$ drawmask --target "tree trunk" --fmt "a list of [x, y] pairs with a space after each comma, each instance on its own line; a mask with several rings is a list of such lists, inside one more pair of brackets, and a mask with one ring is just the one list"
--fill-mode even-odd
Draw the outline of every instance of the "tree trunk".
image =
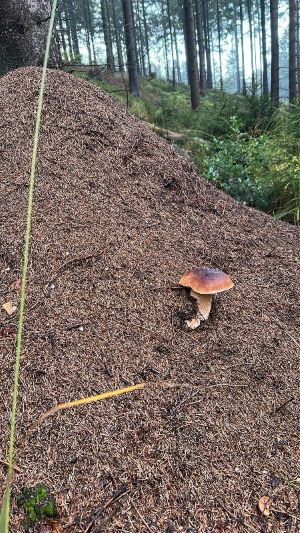
[[87, 9], [87, 5], [86, 0], [84, 0], [84, 6], [83, 4], [84, 10], [85, 32], [86, 34], [86, 46], [88, 51], [89, 63], [90, 64], [92, 64], [92, 55], [91, 42], [90, 27], [88, 17]]
[[273, 104], [276, 106], [279, 104], [279, 50], [278, 27], [278, 0], [270, 0], [271, 29], [271, 96]]
[[70, 27], [72, 39], [74, 54], [77, 60], [81, 59], [80, 58], [80, 52], [77, 34], [77, 30], [75, 14], [75, 10], [73, 0], [66, 0], [68, 8], [68, 15], [70, 22]]
[[200, 96], [199, 77], [197, 61], [197, 56], [195, 38], [194, 16], [193, 9], [193, 4], [192, 0], [184, 0], [184, 14], [186, 31], [187, 49], [187, 61], [188, 65], [189, 79], [191, 94], [191, 103], [193, 109], [197, 109], [200, 104]]
[[175, 47], [176, 59], [177, 77], [178, 82], [181, 82], [181, 74], [180, 67], [179, 52], [177, 36], [176, 28], [174, 23], [174, 39]]
[[244, 41], [243, 16], [243, 9], [242, 0], [239, 0], [240, 23], [241, 44], [242, 54], [242, 93], [245, 97], [247, 92], [246, 86], [245, 73], [245, 62], [244, 45]]
[[297, 17], [297, 73], [298, 91], [298, 98], [300, 95], [300, 2], [298, 2]]
[[[50, 0], [2, 0], [1, 5], [0, 34], [0, 73], [4, 73], [18, 67], [30, 65], [41, 65], [43, 62], [51, 8]], [[49, 62], [49, 66], [59, 66], [61, 62], [60, 52], [56, 36], [53, 37], [51, 48]]]
[[175, 89], [176, 82], [175, 73], [175, 64], [174, 45], [173, 41], [172, 22], [171, 17], [170, 0], [167, 0], [167, 11], [168, 21], [170, 40], [171, 47], [172, 67], [172, 80], [173, 88]]
[[162, 0], [161, 3], [162, 22], [163, 28], [163, 32], [164, 50], [165, 54], [166, 70], [166, 75], [168, 81], [170, 78], [169, 67], [168, 54], [167, 37], [166, 26], [165, 15], [165, 11], [164, 4], [165, 0]]
[[101, 13], [103, 28], [104, 39], [106, 51], [106, 62], [108, 70], [114, 71], [115, 69], [113, 52], [109, 20], [107, 0], [101, 0]]
[[260, 0], [261, 16], [261, 20], [262, 42], [262, 48], [263, 70], [263, 95], [267, 97], [268, 95], [268, 73], [267, 56], [266, 35], [265, 9], [265, 0]]
[[70, 20], [68, 10], [68, 6], [66, 0], [63, 0], [64, 20], [65, 20], [66, 30], [68, 40], [69, 54], [71, 60], [75, 59], [74, 58], [74, 51], [73, 47], [71, 31], [70, 24]]
[[240, 73], [239, 51], [238, 31], [237, 24], [237, 19], [236, 6], [234, 3], [234, 31], [235, 49], [236, 69], [236, 89], [239, 94], [241, 92]]
[[140, 12], [140, 5], [139, 0], [137, 0], [137, 6], [136, 4], [137, 10], [136, 9], [137, 14], [138, 26], [139, 40], [140, 58], [141, 72], [143, 76], [146, 76], [145, 55], [144, 50], [145, 40], [144, 42], [144, 37], [142, 29], [141, 17]]
[[248, 19], [249, 23], [250, 41], [250, 51], [251, 65], [252, 77], [251, 75], [252, 83], [252, 94], [255, 95], [256, 91], [255, 73], [254, 68], [254, 56], [253, 39], [253, 35], [252, 14], [252, 2], [251, 0], [247, 0]]
[[223, 84], [222, 65], [222, 60], [221, 41], [221, 26], [220, 13], [219, 0], [216, 0], [217, 18], [217, 23], [218, 43], [218, 47], [219, 61], [220, 81], [220, 90], [223, 91]]
[[58, 21], [59, 33], [59, 41], [61, 44], [63, 51], [63, 57], [64, 61], [68, 62], [69, 60], [68, 52], [65, 37], [65, 31], [62, 20], [62, 15], [61, 8], [58, 12], [57, 17]]
[[122, 73], [124, 70], [124, 65], [122, 49], [121, 36], [121, 30], [117, 17], [115, 5], [115, 0], [112, 0], [113, 18], [113, 22], [115, 37], [118, 59], [118, 68]]
[[144, 0], [142, 0], [142, 4], [143, 22], [144, 28], [145, 42], [147, 58], [148, 66], [148, 75], [150, 78], [151, 74], [151, 68], [150, 55], [149, 46], [148, 29], [146, 13], [145, 4]]
[[137, 61], [135, 40], [134, 31], [134, 25], [132, 5], [132, 0], [122, 0], [122, 4], [124, 20], [124, 28], [126, 45], [127, 55], [127, 60], [129, 79], [129, 88], [134, 96], [139, 96], [139, 89], [138, 68]]
[[201, 9], [200, 0], [196, 0], [195, 4], [196, 10], [196, 22], [198, 42], [199, 62], [200, 86], [200, 91], [202, 95], [205, 93], [206, 85], [205, 58], [204, 47], [203, 24], [203, 21]]
[[294, 102], [297, 98], [297, 0], [289, 0], [289, 101]]
[[88, 30], [90, 35], [90, 39], [91, 43], [93, 58], [95, 64], [97, 63], [95, 50], [94, 35], [94, 30], [92, 13], [91, 9], [90, 0], [86, 0], [86, 14], [88, 26]]
[[210, 35], [210, 28], [208, 12], [208, 7], [207, 0], [202, 0], [203, 19], [204, 23], [203, 25], [204, 33], [204, 37], [206, 57], [207, 72], [206, 73], [207, 77], [206, 82], [206, 89], [213, 89], [212, 72], [211, 50]]

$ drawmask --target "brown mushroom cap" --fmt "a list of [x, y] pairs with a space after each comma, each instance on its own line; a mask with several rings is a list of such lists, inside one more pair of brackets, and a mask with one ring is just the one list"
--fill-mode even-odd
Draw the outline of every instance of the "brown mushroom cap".
[[216, 269], [212, 269], [207, 267], [201, 267], [193, 269], [182, 276], [179, 282], [180, 285], [191, 288], [195, 292], [199, 294], [214, 294], [222, 292], [227, 290], [233, 287], [234, 285], [230, 277], [226, 274], [220, 270]]

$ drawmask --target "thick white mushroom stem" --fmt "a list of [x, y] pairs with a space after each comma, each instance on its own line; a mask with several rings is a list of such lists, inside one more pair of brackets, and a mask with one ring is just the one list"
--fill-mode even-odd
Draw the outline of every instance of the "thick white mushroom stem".
[[193, 330], [197, 328], [203, 320], [207, 320], [209, 316], [212, 304], [212, 295], [206, 295], [195, 293], [191, 288], [190, 295], [197, 300], [197, 313], [195, 318], [185, 321], [188, 328]]

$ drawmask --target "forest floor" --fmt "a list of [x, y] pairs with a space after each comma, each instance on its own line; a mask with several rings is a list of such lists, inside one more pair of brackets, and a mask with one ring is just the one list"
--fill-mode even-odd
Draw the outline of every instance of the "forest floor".
[[[49, 71], [45, 95], [34, 204], [28, 291], [16, 435], [17, 467], [14, 478], [11, 532], [24, 532], [24, 511], [17, 501], [23, 489], [45, 484], [56, 502], [59, 522], [66, 533], [151, 533], [300, 532], [299, 332], [300, 328], [299, 227], [276, 221], [272, 217], [241, 204], [198, 176], [192, 164], [106, 93], [86, 81], [58, 71]], [[38, 67], [15, 70], [0, 80], [0, 258], [1, 350], [0, 387], [1, 410], [0, 459], [0, 482], [4, 490], [17, 313], [8, 314], [2, 305], [18, 306], [26, 206], [35, 114], [40, 75]], [[194, 331], [186, 331], [185, 320], [194, 313], [194, 305], [187, 291], [178, 288], [178, 280], [189, 268], [202, 265], [221, 268], [233, 278], [235, 289], [215, 297], [210, 319]], [[28, 429], [41, 415], [55, 404], [142, 382], [147, 388], [121, 397], [55, 413], [28, 435]], [[271, 499], [268, 519], [258, 510], [258, 502], [264, 495]], [[30, 530], [42, 533], [38, 524]]]

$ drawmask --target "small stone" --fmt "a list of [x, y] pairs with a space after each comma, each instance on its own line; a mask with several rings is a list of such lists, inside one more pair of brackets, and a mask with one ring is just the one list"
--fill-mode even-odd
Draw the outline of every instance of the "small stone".
[[273, 478], [272, 478], [270, 482], [272, 490], [273, 489], [274, 489], [280, 485], [281, 481], [279, 478], [275, 477]]

